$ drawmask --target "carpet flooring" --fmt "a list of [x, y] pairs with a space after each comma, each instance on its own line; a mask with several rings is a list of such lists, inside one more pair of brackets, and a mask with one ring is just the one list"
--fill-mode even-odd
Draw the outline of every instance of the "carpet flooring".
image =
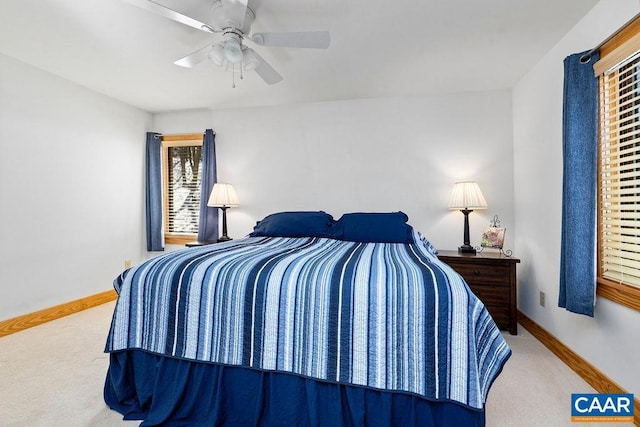
[[[102, 390], [109, 359], [103, 351], [114, 303], [112, 302], [11, 335], [0, 339], [0, 427], [98, 427], [137, 426], [139, 422], [123, 421], [121, 415], [109, 409], [102, 400]], [[518, 336], [503, 333], [514, 353], [489, 393], [486, 412], [487, 427], [540, 427], [571, 426], [570, 411], [571, 393], [595, 393], [593, 389], [525, 330], [520, 326]]]

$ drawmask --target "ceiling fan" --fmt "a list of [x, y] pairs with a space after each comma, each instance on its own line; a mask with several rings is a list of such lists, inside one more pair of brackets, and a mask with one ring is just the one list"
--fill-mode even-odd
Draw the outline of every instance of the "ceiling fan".
[[217, 35], [216, 40], [204, 47], [174, 62], [177, 65], [189, 68], [193, 67], [207, 59], [223, 69], [232, 71], [234, 75], [233, 87], [235, 87], [235, 73], [239, 71], [241, 79], [243, 70], [248, 71], [253, 70], [268, 84], [274, 84], [279, 82], [284, 78], [272, 67], [253, 49], [243, 43], [248, 40], [259, 46], [327, 49], [330, 43], [330, 35], [328, 31], [250, 33], [255, 17], [255, 13], [248, 5], [248, 0], [213, 0], [211, 7], [211, 19], [206, 23], [165, 6], [154, 0], [125, 0], [130, 3], [141, 8], [205, 32]]

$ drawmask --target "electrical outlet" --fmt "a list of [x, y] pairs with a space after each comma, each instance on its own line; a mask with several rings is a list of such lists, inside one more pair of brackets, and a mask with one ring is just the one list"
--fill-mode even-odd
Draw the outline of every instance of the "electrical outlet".
[[542, 307], [546, 306], [545, 305], [546, 294], [542, 291], [540, 291], [539, 296], [539, 302]]
[[124, 268], [127, 269], [131, 268], [132, 264], [132, 261], [130, 260], [125, 260], [124, 263]]

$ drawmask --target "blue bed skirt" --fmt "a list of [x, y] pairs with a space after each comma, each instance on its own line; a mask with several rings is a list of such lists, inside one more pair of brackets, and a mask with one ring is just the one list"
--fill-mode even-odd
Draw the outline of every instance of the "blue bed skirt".
[[141, 426], [297, 426], [419, 426], [423, 427], [450, 426], [485, 426], [485, 411], [477, 411], [452, 402], [432, 402], [413, 395], [386, 392], [339, 384], [321, 382], [292, 375], [176, 359], [134, 350], [111, 353], [104, 391], [104, 398], [108, 406], [122, 414], [126, 420], [143, 420]]

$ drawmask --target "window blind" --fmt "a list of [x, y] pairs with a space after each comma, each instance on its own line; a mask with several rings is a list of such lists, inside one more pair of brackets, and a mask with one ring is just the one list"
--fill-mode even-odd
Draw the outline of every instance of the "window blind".
[[198, 228], [202, 173], [201, 168], [202, 146], [168, 146], [167, 204], [168, 203], [166, 226], [168, 233], [198, 233]]
[[631, 55], [600, 75], [600, 114], [599, 181], [599, 276], [615, 282], [640, 287], [640, 55], [634, 51]]

